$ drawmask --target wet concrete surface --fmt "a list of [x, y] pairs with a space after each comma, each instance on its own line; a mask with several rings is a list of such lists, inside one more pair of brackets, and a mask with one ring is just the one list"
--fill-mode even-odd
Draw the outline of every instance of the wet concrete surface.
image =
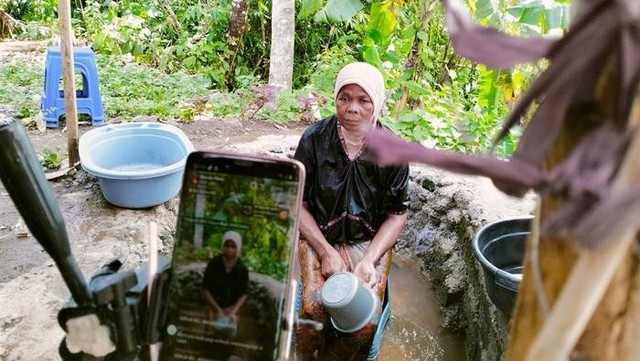
[[41, 265], [50, 258], [38, 243], [31, 237], [17, 237], [16, 234], [21, 229], [26, 232], [27, 230], [4, 187], [0, 182], [0, 262], [3, 264], [0, 267], [0, 287], [4, 283], [23, 273], [27, 272], [33, 268]]

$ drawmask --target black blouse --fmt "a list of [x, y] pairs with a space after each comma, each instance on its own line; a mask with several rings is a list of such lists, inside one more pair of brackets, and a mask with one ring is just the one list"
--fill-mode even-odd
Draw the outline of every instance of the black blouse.
[[[408, 165], [382, 167], [373, 162], [373, 158], [366, 148], [353, 160], [348, 159], [345, 145], [339, 136], [337, 119], [334, 115], [310, 126], [303, 134], [293, 157], [303, 163], [306, 169], [306, 180], [304, 192], [304, 200], [328, 242], [332, 244], [345, 243], [351, 244], [371, 240], [389, 214], [401, 214], [407, 211], [408, 203], [408, 183], [409, 169]], [[377, 127], [390, 130], [378, 122]]]
[[210, 260], [207, 265], [203, 279], [202, 287], [210, 292], [218, 305], [222, 308], [232, 306], [243, 295], [247, 294], [249, 281], [248, 270], [244, 264], [239, 260], [230, 272], [226, 272], [222, 256], [218, 255]]

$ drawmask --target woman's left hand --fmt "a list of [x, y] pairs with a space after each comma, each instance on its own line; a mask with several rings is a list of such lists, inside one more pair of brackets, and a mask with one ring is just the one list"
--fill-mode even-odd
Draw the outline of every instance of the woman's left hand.
[[368, 260], [363, 260], [357, 264], [353, 272], [367, 287], [372, 288], [377, 281], [377, 273], [374, 266], [373, 262], [367, 261]]

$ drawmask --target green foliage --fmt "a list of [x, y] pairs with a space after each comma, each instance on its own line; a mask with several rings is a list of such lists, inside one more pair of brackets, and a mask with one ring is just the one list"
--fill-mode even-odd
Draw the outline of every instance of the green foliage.
[[340, 41], [337, 45], [317, 55], [315, 61], [311, 66], [314, 70], [309, 76], [309, 84], [321, 93], [329, 96], [329, 98], [333, 98], [333, 94], [336, 76], [342, 67], [349, 63], [357, 60], [355, 57], [342, 47]]
[[16, 115], [21, 118], [34, 117], [39, 111], [39, 97], [44, 85], [43, 73], [40, 65], [29, 63], [16, 58], [10, 58], [0, 65], [0, 98], [0, 105], [5, 105], [10, 107], [16, 111]]
[[45, 147], [41, 156], [40, 163], [47, 169], [54, 170], [59, 169], [63, 161], [66, 157], [60, 153], [58, 153], [54, 150], [48, 147]]
[[[180, 72], [169, 74], [132, 62], [125, 62], [119, 57], [98, 55], [97, 60], [101, 94], [107, 118], [124, 117], [132, 117], [138, 115], [158, 116], [165, 118], [179, 118], [195, 105], [183, 101], [208, 94], [208, 80], [203, 75], [190, 75]], [[3, 90], [0, 94], [0, 105], [6, 105], [16, 110], [19, 117], [32, 117], [39, 113], [39, 98], [43, 88], [44, 75], [42, 64], [24, 62], [21, 58], [8, 58], [0, 67], [0, 86]]]
[[101, 91], [105, 110], [109, 117], [131, 117], [137, 115], [153, 115], [166, 118], [176, 118], [185, 112], [180, 101], [207, 94], [208, 80], [200, 75], [190, 75], [180, 72], [169, 74], [164, 73], [156, 69], [147, 67], [134, 63], [125, 63], [117, 57], [109, 56], [98, 56], [97, 60], [100, 78]]
[[39, 40], [50, 39], [58, 34], [58, 30], [56, 26], [45, 22], [32, 21], [28, 22], [19, 28], [19, 32], [16, 33], [16, 38], [22, 40]]
[[[223, 90], [228, 76], [237, 78], [248, 77], [255, 83], [268, 78], [268, 60], [270, 53], [271, 29], [269, 25], [271, 6], [271, 0], [249, 0], [248, 27], [243, 39], [242, 49], [236, 58], [236, 74], [228, 74], [229, 64], [224, 63], [230, 53], [225, 35], [229, 20], [230, 2], [223, 0], [173, 0], [166, 2], [139, 2], [129, 1], [104, 3], [93, 0], [89, 0], [82, 13], [81, 35], [93, 40], [94, 50], [109, 54], [132, 54], [136, 61], [156, 67], [165, 72], [181, 71], [203, 74], [209, 78], [212, 87]], [[343, 35], [345, 31], [325, 23], [319, 24], [308, 18], [298, 18], [296, 25], [294, 86], [303, 87], [308, 79], [309, 65], [321, 49], [326, 49], [330, 41]]]
[[389, 44], [390, 36], [393, 32], [396, 23], [395, 19], [395, 15], [388, 11], [388, 6], [376, 6], [375, 3], [372, 7], [369, 23], [366, 28], [361, 51], [363, 59], [369, 63], [375, 65], [380, 68], [382, 67], [383, 59]]
[[[424, 87], [406, 81], [404, 85], [413, 90], [412, 97], [420, 100], [422, 106], [411, 111], [403, 112], [395, 120], [388, 117], [383, 118], [383, 122], [402, 135], [430, 147], [468, 153], [479, 153], [486, 152], [491, 145], [491, 137], [499, 125], [499, 119], [495, 114], [480, 106], [474, 104], [456, 92], [455, 85], [451, 85], [432, 88], [428, 86]], [[514, 150], [510, 147], [499, 146], [496, 150], [499, 155], [507, 155]], [[514, 142], [513, 137], [509, 136], [507, 142]]]
[[[499, 125], [500, 116], [506, 112], [506, 108], [494, 94], [482, 94], [478, 79], [480, 74], [474, 65], [455, 56], [452, 52], [444, 26], [444, 18], [441, 12], [421, 13], [427, 10], [415, 4], [414, 8], [408, 7], [394, 14], [387, 7], [385, 17], [394, 16], [397, 22], [395, 27], [403, 31], [386, 32], [388, 40], [372, 34], [367, 36], [383, 46], [376, 46], [376, 49], [385, 49], [382, 53], [377, 51], [386, 71], [389, 94], [388, 104], [393, 111], [382, 120], [401, 135], [430, 147], [470, 153], [483, 152], [490, 148], [491, 137]], [[481, 105], [483, 95], [485, 102], [493, 102], [491, 107]], [[423, 22], [423, 18], [428, 18], [427, 23]], [[367, 49], [363, 58], [367, 59]], [[376, 9], [377, 13], [384, 13]], [[375, 59], [368, 59], [371, 63]]]
[[105, 5], [99, 1], [89, 1], [83, 12], [84, 28], [83, 35], [93, 39], [93, 47], [98, 51], [109, 54], [132, 54], [135, 60], [158, 68], [166, 72], [185, 71], [189, 73], [199, 73], [209, 77], [210, 82], [215, 86], [222, 86], [224, 82], [224, 75], [228, 65], [221, 62], [228, 49], [224, 39], [224, 33], [228, 22], [229, 2], [220, 0], [200, 1], [179, 0], [166, 2], [146, 2], [142, 3], [135, 1], [110, 2]]
[[[535, 0], [523, 2], [513, 2], [502, 0], [471, 0], [470, 3], [476, 18], [480, 23], [502, 29], [515, 35], [539, 36], [549, 34], [559, 35], [569, 27], [569, 6], [566, 1], [557, 1]], [[514, 102], [528, 86], [543, 67], [544, 63], [538, 65], [527, 65], [519, 66], [509, 71], [492, 70], [479, 65], [478, 90], [478, 105], [483, 107], [485, 116], [496, 117], [506, 113], [508, 106]], [[497, 151], [509, 154], [515, 149], [515, 141], [519, 136], [519, 131], [515, 131], [510, 135], [511, 139], [507, 139], [498, 147]], [[483, 126], [478, 128], [483, 131]]]
[[57, 1], [53, 0], [0, 0], [0, 7], [15, 19], [25, 21], [23, 22], [40, 21], [45, 21], [52, 22], [57, 15]]
[[512, 22], [522, 27], [521, 32], [542, 35], [550, 33], [561, 33], [568, 29], [570, 16], [570, 11], [569, 4], [558, 1], [552, 1], [534, 0], [526, 2], [519, 3], [506, 7], [505, 11], [510, 17]]
[[311, 79], [312, 74], [317, 73], [316, 66], [326, 64], [320, 60], [320, 58], [331, 61], [339, 61], [342, 59], [331, 59], [325, 56], [327, 53], [332, 52], [337, 49], [341, 52], [341, 56], [347, 54], [358, 54], [356, 49], [359, 38], [359, 35], [353, 33], [348, 27], [341, 26], [337, 26], [327, 23], [318, 23], [310, 18], [298, 18], [296, 21], [296, 34], [294, 48], [294, 61], [293, 88], [296, 89], [302, 88], [308, 85], [315, 85], [314, 79]]
[[306, 18], [316, 13], [322, 8], [323, 0], [302, 0], [302, 3], [300, 7], [300, 10], [298, 14], [298, 18]]
[[298, 17], [301, 18], [306, 18], [312, 15], [316, 22], [339, 22], [348, 21], [361, 11], [365, 7], [360, 0], [326, 0], [302, 0]]
[[[108, 116], [156, 115], [162, 117], [177, 117], [185, 121], [197, 120], [200, 114], [283, 121], [310, 120], [333, 113], [333, 84], [338, 70], [350, 61], [365, 61], [376, 65], [386, 78], [388, 111], [383, 120], [407, 138], [445, 149], [479, 152], [487, 151], [502, 118], [544, 65], [519, 67], [511, 71], [494, 71], [459, 58], [454, 54], [445, 29], [443, 10], [432, 1], [406, 0], [401, 1], [379, 0], [296, 0], [297, 9], [293, 85], [295, 90], [272, 98], [264, 92], [268, 71], [271, 0], [250, 0], [247, 29], [235, 61], [235, 73], [231, 74], [226, 60], [230, 52], [225, 37], [231, 5], [228, 0], [106, 1], [86, 0], [87, 5], [74, 11], [74, 28], [80, 37], [87, 39], [98, 53], [101, 87]], [[569, 0], [467, 0], [471, 12], [481, 24], [497, 27], [517, 35], [559, 34], [566, 29], [569, 21]], [[20, 67], [10, 62], [0, 65], [0, 83], [7, 91], [0, 94], [0, 102], [14, 105], [24, 117], [37, 114], [37, 104], [32, 100], [42, 87], [40, 76], [34, 76], [30, 65], [24, 66], [25, 75], [14, 74]], [[18, 12], [29, 19], [21, 36], [40, 38], [56, 34], [55, 26], [45, 31], [47, 23], [54, 23], [55, 3], [50, 0], [0, 0], [13, 3]], [[502, 155], [509, 155], [517, 142], [519, 133], [515, 133], [495, 150]], [[233, 77], [236, 89], [226, 93], [227, 77]], [[226, 92], [211, 92], [211, 88], [222, 89]]]
[[314, 20], [318, 22], [326, 21], [335, 22], [345, 21], [350, 19], [363, 9], [363, 4], [358, 0], [328, 0], [325, 6], [318, 11], [314, 16]]

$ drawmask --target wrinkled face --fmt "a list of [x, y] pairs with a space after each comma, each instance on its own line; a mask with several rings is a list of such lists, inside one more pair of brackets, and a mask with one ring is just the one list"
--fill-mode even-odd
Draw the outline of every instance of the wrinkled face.
[[358, 131], [364, 132], [369, 131], [373, 123], [374, 105], [368, 94], [357, 84], [350, 84], [343, 87], [338, 94], [335, 101], [337, 118], [340, 123], [346, 130], [351, 132]]
[[223, 254], [226, 256], [231, 258], [239, 256], [239, 251], [237, 247], [235, 242], [232, 240], [225, 240], [223, 244]]

